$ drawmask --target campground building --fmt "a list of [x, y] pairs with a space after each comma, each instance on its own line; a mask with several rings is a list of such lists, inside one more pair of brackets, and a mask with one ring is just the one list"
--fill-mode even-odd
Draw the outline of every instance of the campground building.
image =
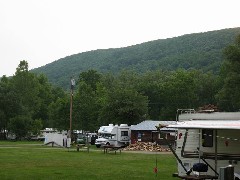
[[175, 129], [173, 128], [164, 128], [166, 126], [176, 124], [176, 121], [160, 121], [150, 120], [146, 120], [136, 125], [132, 125], [131, 128], [131, 144], [135, 144], [137, 142], [150, 142], [154, 143], [155, 142], [160, 145], [166, 145], [166, 143], [163, 138], [160, 134], [156, 127], [159, 127], [160, 124], [163, 128], [162, 128], [162, 132], [164, 132], [166, 138], [169, 142], [174, 143], [175, 143]]

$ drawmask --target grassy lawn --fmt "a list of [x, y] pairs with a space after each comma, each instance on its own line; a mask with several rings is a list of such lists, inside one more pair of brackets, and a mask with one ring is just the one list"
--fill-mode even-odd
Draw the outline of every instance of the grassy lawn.
[[[43, 146], [38, 142], [4, 142], [0, 141], [0, 179], [7, 179], [11, 180], [16, 179], [72, 179], [110, 179], [108, 180], [117, 179], [157, 179], [166, 180], [177, 179], [172, 177], [172, 173], [176, 172], [176, 160], [172, 154], [145, 154], [122, 152], [121, 154], [117, 153], [116, 155], [112, 152], [108, 154], [104, 154], [102, 151], [90, 148], [90, 152], [82, 151], [78, 152], [73, 148], [69, 150], [61, 148], [54, 148]], [[158, 164], [158, 170], [157, 177], [153, 170], [156, 163], [156, 157]]]

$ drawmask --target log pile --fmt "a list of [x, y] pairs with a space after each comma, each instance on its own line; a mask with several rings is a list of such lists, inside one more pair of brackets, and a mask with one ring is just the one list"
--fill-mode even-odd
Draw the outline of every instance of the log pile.
[[200, 106], [198, 111], [201, 112], [219, 112], [219, 110], [217, 106], [210, 104], [206, 105], [205, 105], [201, 107]]
[[169, 152], [170, 150], [171, 149], [164, 147], [159, 146], [161, 145], [157, 145], [153, 143], [147, 142], [149, 143], [145, 142], [138, 142], [134, 144], [131, 144], [123, 149], [123, 150], [130, 151], [144, 151], [159, 152]]

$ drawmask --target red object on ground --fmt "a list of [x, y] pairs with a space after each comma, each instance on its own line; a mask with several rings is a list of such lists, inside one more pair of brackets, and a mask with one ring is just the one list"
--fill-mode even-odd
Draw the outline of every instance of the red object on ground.
[[158, 172], [158, 168], [156, 167], [154, 167], [154, 173], [157, 173]]

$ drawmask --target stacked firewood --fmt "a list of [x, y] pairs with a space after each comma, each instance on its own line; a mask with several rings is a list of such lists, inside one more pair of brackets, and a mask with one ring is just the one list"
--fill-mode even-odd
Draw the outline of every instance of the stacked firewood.
[[159, 152], [169, 152], [170, 150], [171, 149], [164, 147], [159, 146], [161, 145], [157, 145], [153, 143], [142, 142], [138, 142], [134, 144], [131, 144], [123, 149], [123, 150], [130, 151], [144, 151]]
[[208, 112], [206, 111], [212, 112], [210, 111], [215, 112], [219, 112], [219, 110], [217, 106], [211, 104], [205, 105], [201, 107], [200, 106], [198, 111], [201, 112]]

